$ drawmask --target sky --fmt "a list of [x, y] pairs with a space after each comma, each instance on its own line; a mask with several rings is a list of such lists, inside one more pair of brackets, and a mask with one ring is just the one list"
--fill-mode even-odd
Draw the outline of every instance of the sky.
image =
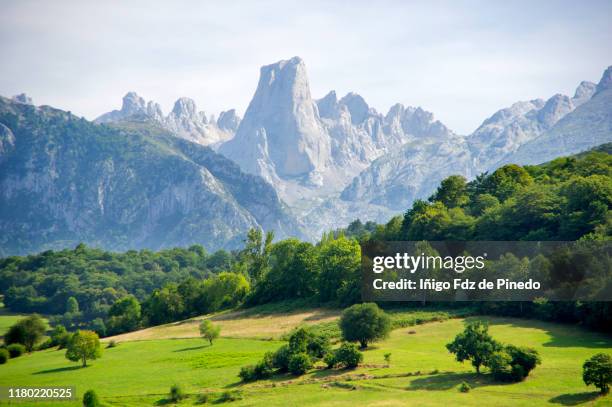
[[0, 95], [9, 96], [25, 91], [37, 105], [46, 104], [92, 119], [103, 113], [120, 107], [123, 94], [133, 90], [143, 97], [160, 103], [166, 114], [179, 96], [194, 98], [200, 110], [215, 114], [233, 107], [243, 114], [256, 88], [260, 66], [299, 55], [305, 61], [313, 97], [320, 98], [333, 89], [341, 96], [353, 90], [363, 96], [370, 106], [385, 114], [393, 103], [423, 107], [456, 132], [467, 135], [492, 113], [517, 101], [549, 97], [557, 93], [572, 95], [580, 80], [598, 81], [606, 67], [612, 64], [612, 1], [357, 1], [158, 1], [51, 1], [3, 0], [0, 15]]

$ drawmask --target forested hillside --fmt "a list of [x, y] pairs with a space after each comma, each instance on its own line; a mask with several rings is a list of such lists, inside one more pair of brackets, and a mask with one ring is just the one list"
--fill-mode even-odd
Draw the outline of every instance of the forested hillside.
[[[152, 252], [144, 250], [112, 253], [79, 245], [74, 250], [52, 251], [24, 257], [9, 257], [0, 261], [0, 287], [6, 305], [13, 311], [30, 312], [34, 311], [62, 315], [59, 319], [67, 325], [91, 326], [93, 319], [98, 318], [95, 325], [102, 333], [127, 331], [137, 327], [173, 321], [241, 304], [252, 305], [299, 298], [318, 303], [331, 303], [345, 306], [360, 301], [360, 243], [369, 239], [388, 240], [571, 240], [586, 239], [609, 240], [612, 235], [612, 144], [607, 144], [587, 153], [555, 160], [544, 165], [523, 167], [508, 165], [468, 183], [460, 176], [451, 176], [444, 180], [429, 201], [418, 201], [402, 216], [397, 216], [384, 225], [355, 221], [346, 229], [328, 233], [315, 245], [295, 239], [286, 239], [273, 243], [272, 234], [253, 229], [249, 234], [244, 249], [232, 253], [222, 252], [207, 254], [201, 246]], [[584, 323], [601, 330], [612, 327], [612, 314], [609, 304], [568, 302], [554, 303], [496, 303], [480, 304], [482, 312]]]

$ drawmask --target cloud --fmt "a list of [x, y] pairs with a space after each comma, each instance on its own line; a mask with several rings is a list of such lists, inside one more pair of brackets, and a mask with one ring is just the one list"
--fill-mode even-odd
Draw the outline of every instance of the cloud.
[[59, 2], [16, 1], [5, 4], [0, 20], [0, 51], [4, 58], [0, 68], [0, 94], [9, 95], [25, 91], [38, 103], [50, 104], [92, 118], [119, 105], [121, 96], [130, 89], [159, 102], [167, 112], [177, 97], [192, 96], [201, 108], [212, 114], [233, 107], [243, 112], [255, 90], [260, 66], [299, 54], [306, 61], [313, 94], [318, 98], [333, 88], [340, 94], [357, 90], [372, 106], [383, 112], [396, 102], [423, 106], [459, 133], [471, 132], [485, 117], [515, 101], [548, 96], [558, 92], [571, 93], [580, 80], [597, 80], [610, 61], [612, 31], [608, 21], [612, 8], [608, 2], [593, 2], [587, 8], [571, 2], [515, 2], [497, 3], [474, 1], [422, 2], [386, 1], [381, 2], [349, 1], [277, 1], [83, 2], [79, 1]]

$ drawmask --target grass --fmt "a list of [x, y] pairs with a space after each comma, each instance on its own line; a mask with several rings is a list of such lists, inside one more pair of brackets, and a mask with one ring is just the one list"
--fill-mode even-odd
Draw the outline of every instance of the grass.
[[[63, 351], [49, 350], [28, 355], [0, 366], [0, 385], [75, 385], [79, 396], [92, 387], [109, 406], [147, 406], [167, 404], [170, 385], [179, 384], [189, 396], [178, 405], [198, 405], [198, 395], [207, 394], [208, 403], [228, 403], [233, 406], [260, 405], [268, 407], [292, 405], [318, 405], [351, 406], [359, 405], [388, 406], [493, 405], [498, 406], [583, 405], [612, 406], [612, 396], [598, 397], [593, 387], [586, 387], [581, 378], [581, 368], [584, 360], [598, 352], [612, 352], [612, 338], [573, 326], [518, 319], [482, 317], [490, 322], [490, 333], [501, 342], [534, 347], [540, 352], [543, 361], [523, 383], [501, 384], [492, 382], [488, 374], [476, 375], [470, 365], [456, 362], [444, 347], [463, 327], [463, 320], [458, 318], [442, 319], [437, 322], [416, 324], [394, 330], [387, 340], [373, 344], [365, 353], [364, 364], [354, 370], [325, 370], [320, 366], [298, 379], [289, 375], [278, 375], [269, 380], [242, 385], [236, 376], [241, 366], [255, 362], [265, 353], [280, 346], [280, 341], [237, 338], [220, 338], [211, 348], [202, 339], [171, 339], [124, 342], [113, 348], [104, 350], [103, 357], [84, 369], [66, 360]], [[244, 333], [249, 332], [261, 323], [256, 316], [252, 322], [243, 315]], [[469, 393], [459, 393], [458, 386], [464, 381], [472, 388]], [[70, 403], [53, 403], [54, 406], [79, 406], [77, 401]], [[385, 362], [383, 354], [391, 352], [390, 366]], [[397, 311], [405, 319], [409, 314], [405, 311]]]
[[269, 305], [249, 309], [226, 312], [194, 318], [183, 321], [162, 325], [120, 335], [110, 338], [118, 342], [137, 340], [186, 338], [195, 338], [200, 336], [199, 325], [202, 319], [209, 319], [221, 327], [221, 336], [233, 338], [248, 338], [272, 340], [281, 338], [284, 333], [298, 326], [305, 325], [313, 325], [335, 321], [339, 318], [340, 311], [336, 309], [318, 308], [302, 308], [288, 307], [274, 313]]

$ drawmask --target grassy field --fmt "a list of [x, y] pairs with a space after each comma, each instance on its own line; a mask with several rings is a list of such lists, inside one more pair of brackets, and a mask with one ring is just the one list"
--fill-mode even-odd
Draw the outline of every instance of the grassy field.
[[[0, 385], [76, 385], [79, 396], [89, 388], [94, 388], [109, 406], [164, 405], [169, 386], [178, 382], [190, 396], [180, 405], [196, 405], [198, 394], [209, 393], [209, 402], [218, 403], [224, 392], [239, 399], [230, 403], [237, 406], [258, 405], [272, 406], [307, 405], [355, 406], [360, 405], [385, 406], [415, 405], [421, 406], [458, 405], [534, 406], [543, 405], [612, 405], [612, 397], [598, 398], [594, 388], [587, 388], [581, 381], [581, 367], [584, 360], [597, 352], [612, 352], [612, 338], [570, 326], [516, 319], [488, 318], [493, 336], [503, 342], [535, 347], [541, 354], [543, 363], [535, 369], [525, 382], [513, 384], [492, 383], [487, 375], [477, 376], [468, 365], [457, 363], [444, 347], [463, 327], [463, 319], [452, 319], [395, 329], [387, 340], [377, 343], [365, 352], [364, 364], [354, 370], [326, 370], [321, 367], [299, 378], [283, 375], [247, 385], [239, 384], [237, 374], [241, 366], [255, 362], [267, 351], [276, 349], [282, 342], [275, 340], [247, 339], [252, 331], [263, 327], [261, 320], [245, 318], [232, 332], [235, 338], [220, 338], [212, 347], [199, 338], [125, 341], [114, 348], [105, 349], [102, 358], [83, 369], [65, 359], [63, 351], [47, 350], [13, 360], [0, 367]], [[458, 392], [457, 387], [464, 380], [474, 388], [467, 394]], [[80, 402], [64, 403], [54, 402], [52, 406], [78, 406]], [[383, 355], [392, 352], [390, 367], [386, 365]], [[20, 406], [42, 404], [21, 403]]]

